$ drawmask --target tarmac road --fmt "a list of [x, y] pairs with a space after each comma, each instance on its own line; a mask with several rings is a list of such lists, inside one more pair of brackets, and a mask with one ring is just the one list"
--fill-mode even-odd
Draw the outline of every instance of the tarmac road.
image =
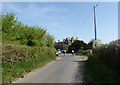
[[35, 70], [31, 72], [24, 76], [26, 77], [22, 78], [21, 78], [15, 81], [12, 82], [15, 83], [85, 83], [86, 81], [85, 70], [84, 68], [85, 62], [87, 59], [87, 57], [83, 56], [75, 56], [74, 54], [74, 56], [71, 54], [66, 54], [65, 57], [62, 53], [59, 58], [55, 61], [54, 61], [39, 69]]

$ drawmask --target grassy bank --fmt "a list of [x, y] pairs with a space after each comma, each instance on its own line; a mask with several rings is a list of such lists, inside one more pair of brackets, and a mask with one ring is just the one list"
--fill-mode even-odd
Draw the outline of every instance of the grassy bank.
[[15, 79], [16, 78], [20, 77], [24, 77], [24, 73], [25, 74], [36, 68], [41, 67], [51, 61], [55, 59], [55, 53], [54, 48], [44, 47], [32, 47], [20, 45], [7, 44], [3, 44], [2, 47], [3, 51], [2, 52], [2, 59], [3, 75], [2, 73], [3, 77], [2, 76], [3, 83], [9, 83]]
[[88, 81], [90, 83], [119, 83], [120, 79], [120, 73], [119, 75], [120, 69], [120, 49], [117, 45], [117, 41], [113, 41], [109, 43], [110, 44], [100, 46], [95, 48], [94, 50], [93, 48], [93, 54], [89, 55], [89, 57], [86, 63], [86, 69]]
[[115, 71], [112, 69], [108, 67], [108, 66], [98, 59], [98, 57], [94, 55], [95, 56], [89, 56], [89, 57], [86, 63], [86, 70], [87, 78], [89, 83], [115, 83]]

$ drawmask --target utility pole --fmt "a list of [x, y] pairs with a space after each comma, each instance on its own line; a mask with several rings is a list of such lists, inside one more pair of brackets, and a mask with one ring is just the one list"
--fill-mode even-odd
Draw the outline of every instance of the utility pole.
[[95, 9], [95, 5], [94, 8], [94, 25], [95, 37], [95, 41], [97, 38], [96, 27], [96, 15], [95, 11], [96, 13]]
[[94, 6], [94, 29], [95, 35], [95, 39], [93, 43], [93, 47], [94, 49], [97, 45], [97, 38], [96, 25], [96, 10], [95, 10], [98, 5], [98, 4]]

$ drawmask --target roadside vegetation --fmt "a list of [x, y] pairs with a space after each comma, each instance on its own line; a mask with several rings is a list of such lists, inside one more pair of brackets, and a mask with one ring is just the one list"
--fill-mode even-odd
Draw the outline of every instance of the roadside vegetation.
[[120, 79], [120, 73], [119, 75], [120, 69], [120, 48], [118, 44], [118, 40], [110, 42], [109, 44], [101, 44], [95, 48], [93, 48], [93, 40], [92, 40], [87, 44], [83, 42], [85, 41], [76, 40], [78, 41], [73, 42], [68, 48], [68, 52], [71, 52], [71, 50], [74, 50], [76, 55], [84, 56], [88, 56], [88, 60], [87, 60], [85, 65], [86, 67], [86, 72], [88, 83], [98, 83], [96, 84], [105, 83], [119, 83]]
[[118, 45], [118, 41], [116, 40], [117, 41], [113, 41], [108, 44], [97, 47], [94, 50], [93, 48], [93, 52], [90, 56], [89, 54], [89, 57], [86, 63], [86, 71], [89, 84], [90, 83], [119, 83], [120, 79], [120, 73], [119, 75], [120, 69], [120, 47]]
[[81, 55], [79, 56], [83, 55], [87, 55], [91, 53], [92, 51], [92, 45], [93, 41], [91, 40], [88, 44], [81, 40], [77, 40], [74, 42], [69, 46], [68, 46], [67, 50], [70, 54], [71, 53], [73, 49], [76, 55]]
[[12, 82], [15, 78], [22, 77], [24, 77], [24, 73], [25, 74], [36, 68], [41, 67], [51, 61], [55, 59], [55, 50], [53, 40], [54, 42], [54, 37], [48, 33], [47, 32], [44, 28], [36, 26], [29, 26], [24, 24], [18, 20], [15, 16], [16, 15], [12, 13], [2, 14], [2, 62], [3, 74], [2, 72], [3, 78], [2, 76], [3, 83], [8, 83]]

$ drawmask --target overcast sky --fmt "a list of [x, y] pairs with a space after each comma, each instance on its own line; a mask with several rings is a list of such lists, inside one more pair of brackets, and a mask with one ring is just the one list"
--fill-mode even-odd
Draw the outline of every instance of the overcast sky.
[[[18, 3], [12, 2], [3, 2], [2, 5], [2, 10], [4, 14], [8, 12], [12, 12], [16, 14], [17, 17], [22, 23], [27, 24], [31, 26], [37, 25], [46, 29], [50, 34], [54, 35], [56, 41], [57, 40], [61, 40], [64, 38], [69, 37], [73, 37], [71, 36], [77, 37], [81, 40], [85, 40], [83, 41], [88, 42], [93, 38], [94, 38], [94, 34], [93, 15], [93, 6], [98, 3], [90, 2], [74, 2], [76, 3], [70, 2], [35, 2], [16, 2]], [[97, 27], [97, 37], [104, 43], [108, 43], [109, 41], [116, 40], [118, 37], [118, 3], [116, 2], [102, 2], [104, 3], [99, 3], [99, 4], [96, 8]]]

